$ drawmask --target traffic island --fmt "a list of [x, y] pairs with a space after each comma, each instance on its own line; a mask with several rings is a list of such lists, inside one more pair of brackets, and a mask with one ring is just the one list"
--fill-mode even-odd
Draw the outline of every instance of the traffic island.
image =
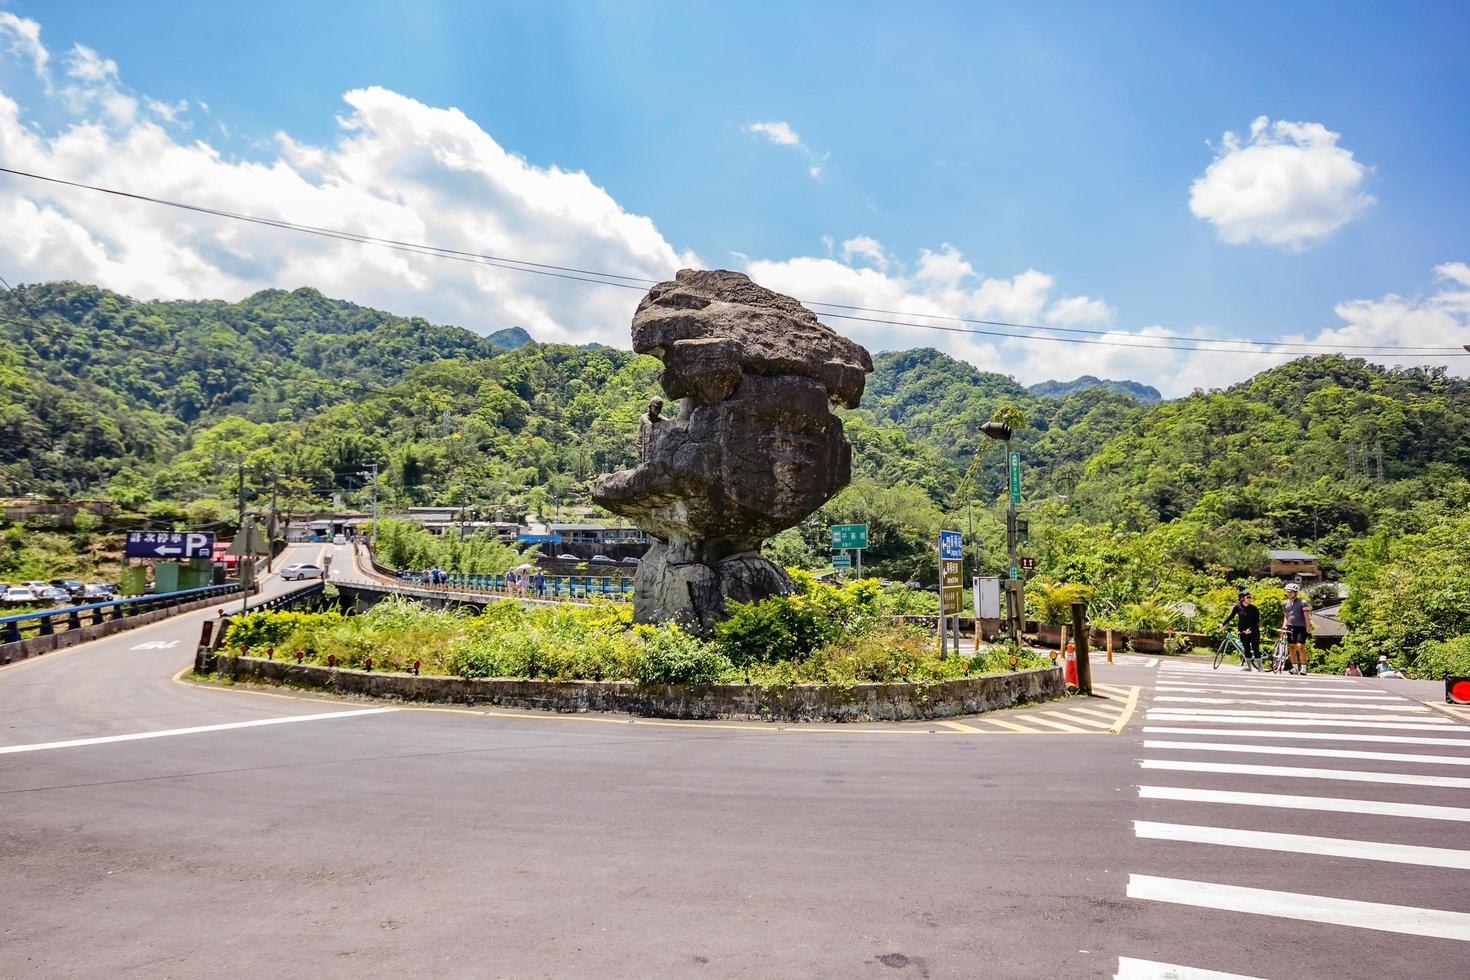
[[626, 681], [569, 681], [431, 676], [321, 666], [251, 656], [220, 654], [214, 661], [216, 677], [232, 682], [251, 681], [352, 696], [414, 702], [489, 706], [567, 712], [619, 712], [648, 717], [696, 720], [746, 720], [830, 722], [909, 721], [955, 717], [1067, 697], [1061, 670], [1051, 666], [923, 683], [800, 684], [785, 686], [721, 683], [697, 684], [642, 684]]

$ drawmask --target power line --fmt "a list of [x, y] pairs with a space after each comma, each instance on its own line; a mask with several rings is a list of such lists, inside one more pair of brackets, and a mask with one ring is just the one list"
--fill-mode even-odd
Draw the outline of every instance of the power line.
[[[1348, 356], [1408, 357], [1422, 359], [1426, 352], [1452, 357], [1470, 356], [1454, 347], [1392, 347], [1346, 344], [1337, 345], [1301, 343], [1283, 344], [1245, 339], [1228, 340], [1169, 334], [1154, 335], [1157, 339], [1183, 341], [1181, 345], [1007, 333], [999, 331], [961, 328], [882, 318], [902, 316], [1026, 330], [1110, 336], [1116, 332], [886, 310], [802, 299], [806, 305], [882, 315], [876, 318], [830, 313], [826, 316], [870, 323], [1012, 339], [1027, 342], [1069, 343], [1124, 348], [1173, 350], [1297, 357], [1320, 351], [1359, 352]], [[0, 173], [254, 224], [360, 244], [485, 265], [513, 271], [641, 291], [658, 280], [441, 247], [425, 243], [407, 242], [300, 223], [239, 213], [0, 167]], [[1234, 347], [1200, 347], [1205, 344], [1230, 344]], [[1139, 336], [1141, 342], [1153, 338]]]

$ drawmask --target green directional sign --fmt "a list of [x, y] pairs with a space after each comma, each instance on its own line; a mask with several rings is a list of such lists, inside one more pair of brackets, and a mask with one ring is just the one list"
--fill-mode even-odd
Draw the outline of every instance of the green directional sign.
[[833, 555], [831, 559], [831, 563], [834, 568], [841, 569], [852, 568], [852, 561], [851, 557], [845, 554], [838, 555]]
[[1021, 502], [1020, 454], [1016, 450], [1009, 453], [1009, 476], [1010, 498], [1013, 502]]
[[868, 524], [841, 524], [831, 526], [831, 547], [833, 551], [851, 549], [866, 549], [868, 545]]

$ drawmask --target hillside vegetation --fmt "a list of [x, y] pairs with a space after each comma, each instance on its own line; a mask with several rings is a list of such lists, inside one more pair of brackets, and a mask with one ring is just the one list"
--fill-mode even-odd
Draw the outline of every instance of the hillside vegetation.
[[[1004, 573], [1004, 452], [977, 435], [979, 424], [1000, 416], [1016, 422], [1030, 540], [1022, 551], [1039, 559], [1035, 580], [1067, 582], [1089, 589], [1094, 615], [1120, 623], [1207, 627], [1242, 584], [1266, 575], [1266, 548], [1299, 547], [1320, 555], [1328, 575], [1352, 583], [1350, 656], [1386, 651], [1411, 658], [1426, 644], [1450, 643], [1470, 632], [1460, 611], [1470, 606], [1446, 568], [1466, 568], [1470, 487], [1470, 383], [1437, 369], [1390, 370], [1336, 355], [1299, 359], [1225, 389], [1154, 403], [1143, 386], [1088, 380], [1030, 388], [930, 349], [879, 353], [861, 409], [843, 413], [854, 450], [854, 483], [811, 519], [769, 541], [768, 552], [792, 566], [825, 566], [829, 523], [863, 521], [872, 527], [864, 570], [889, 578], [935, 580], [934, 533], [942, 526], [967, 532], [973, 568], [988, 574]], [[657, 389], [658, 361], [602, 346], [537, 345], [515, 327], [488, 337], [324, 298], [312, 289], [262, 292], [241, 302], [140, 302], [75, 282], [22, 287], [0, 303], [0, 493], [90, 493], [198, 524], [231, 518], [242, 463], [253, 508], [274, 489], [282, 511], [325, 507], [333, 491], [362, 507], [367, 464], [379, 463], [379, 498], [389, 506], [450, 502], [508, 515], [588, 505], [591, 479], [633, 462], [637, 418]], [[1396, 596], [1406, 580], [1449, 597], [1416, 618]]]

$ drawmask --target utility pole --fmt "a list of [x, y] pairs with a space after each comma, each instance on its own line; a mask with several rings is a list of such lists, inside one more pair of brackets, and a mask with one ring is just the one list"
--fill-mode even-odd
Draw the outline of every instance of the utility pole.
[[1381, 485], [1384, 481], [1384, 472], [1383, 463], [1382, 444], [1380, 440], [1375, 443], [1376, 471], [1377, 483]]
[[369, 469], [359, 472], [359, 476], [367, 477], [371, 479], [372, 505], [372, 522], [370, 534], [370, 545], [375, 548], [378, 519], [377, 480], [378, 476], [379, 464], [375, 462], [366, 465]]
[[270, 516], [267, 525], [267, 569], [268, 573], [273, 570], [273, 545], [277, 524], [277, 495], [278, 485], [276, 472], [273, 468], [271, 475], [272, 484]]
[[245, 469], [243, 460], [238, 461], [238, 511], [237, 530], [243, 531], [244, 525], [245, 501]]

